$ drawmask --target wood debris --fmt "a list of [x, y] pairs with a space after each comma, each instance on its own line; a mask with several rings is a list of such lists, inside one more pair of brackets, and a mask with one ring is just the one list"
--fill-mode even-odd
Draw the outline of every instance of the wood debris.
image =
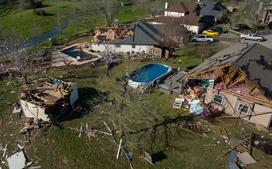
[[56, 79], [50, 79], [42, 84], [41, 86], [33, 89], [29, 89], [24, 91], [19, 99], [19, 104], [22, 116], [24, 127], [20, 132], [26, 132], [31, 129], [39, 126], [45, 123], [54, 123], [60, 119], [63, 116], [71, 111], [72, 111], [72, 107], [79, 98], [78, 93], [78, 89], [76, 84], [71, 82], [66, 82]]

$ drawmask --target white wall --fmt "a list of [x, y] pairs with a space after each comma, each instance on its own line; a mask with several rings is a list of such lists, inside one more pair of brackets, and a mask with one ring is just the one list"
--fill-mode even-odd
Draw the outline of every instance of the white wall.
[[150, 53], [152, 48], [152, 46], [144, 45], [135, 45], [135, 47], [134, 49], [132, 45], [122, 45], [118, 46], [111, 44], [98, 44], [94, 43], [91, 45], [91, 49], [95, 51], [98, 51], [102, 52], [108, 50], [111, 52], [115, 53], [119, 53], [120, 52], [125, 53], [129, 52], [131, 53], [133, 51], [135, 53], [139, 52], [140, 53], [144, 51], [146, 53]]
[[198, 34], [199, 32], [199, 26], [188, 25], [184, 25], [184, 26], [188, 31]]
[[70, 104], [73, 106], [75, 102], [79, 99], [78, 89], [77, 84], [73, 83], [75, 84], [72, 84], [72, 90], [70, 96]]
[[40, 119], [44, 121], [48, 121], [50, 120], [47, 114], [45, 114], [45, 108], [38, 106], [23, 100], [20, 100], [20, 104], [22, 109], [22, 111], [25, 117], [29, 118]]
[[175, 12], [165, 11], [164, 15], [166, 16], [173, 17], [180, 17], [185, 16], [185, 13]]
[[[243, 102], [245, 102], [244, 101], [238, 98], [238, 97], [226, 92], [220, 91], [219, 94], [223, 96], [224, 97], [223, 102], [222, 104], [224, 108], [224, 112], [231, 115], [236, 114], [236, 117], [238, 113], [239, 115], [239, 113], [236, 109], [237, 103], [239, 100]], [[243, 118], [244, 115], [241, 116], [243, 120], [249, 121], [256, 124], [260, 124], [266, 127], [269, 127], [271, 121], [272, 115], [272, 114], [266, 114], [264, 115], [263, 115], [248, 117]], [[272, 108], [264, 106], [259, 104], [255, 104], [253, 111], [252, 109], [252, 114], [261, 114], [267, 112], [272, 112]], [[214, 92], [215, 93], [217, 93], [215, 90], [208, 88], [205, 99], [205, 103], [210, 103], [213, 99]]]
[[[180, 24], [182, 25], [189, 31], [193, 33], [194, 33], [198, 34], [200, 30], [200, 27], [198, 26], [188, 25]], [[157, 25], [161, 25], [164, 23], [156, 22], [150, 22], [152, 24]]]

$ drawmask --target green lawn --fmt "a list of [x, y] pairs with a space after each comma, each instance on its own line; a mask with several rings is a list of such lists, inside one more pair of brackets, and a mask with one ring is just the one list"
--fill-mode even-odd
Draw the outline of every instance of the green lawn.
[[[0, 12], [3, 13], [0, 17], [0, 23], [4, 29], [15, 29], [20, 37], [23, 39], [27, 39], [31, 37], [36, 36], [42, 33], [50, 31], [53, 27], [58, 25], [60, 18], [64, 19], [64, 18], [68, 19], [70, 23], [68, 27], [62, 32], [62, 34], [55, 37], [62, 42], [66, 40], [72, 36], [76, 34], [88, 31], [85, 27], [79, 27], [80, 23], [84, 21], [85, 16], [80, 16], [74, 17], [73, 10], [81, 3], [77, 1], [47, 0], [43, 2], [47, 7], [42, 8], [49, 15], [45, 16], [38, 16], [33, 13], [33, 10], [25, 10], [23, 11], [15, 8], [13, 9], [9, 8], [6, 6], [0, 6]], [[142, 5], [133, 5], [131, 6], [127, 6], [119, 7], [114, 17], [121, 22], [125, 22], [135, 20], [141, 17], [146, 15], [148, 9], [147, 7], [143, 8]], [[103, 15], [98, 13], [97, 26], [101, 26], [105, 25], [105, 19]]]
[[58, 17], [64, 17], [69, 15], [70, 11], [74, 5], [74, 3], [73, 2], [63, 1], [56, 1], [48, 0], [44, 2], [47, 7], [42, 8], [50, 15], [46, 16], [38, 16], [33, 13], [33, 10], [24, 10], [24, 11], [17, 9], [13, 11], [7, 15], [3, 17], [1, 17], [0, 23], [2, 24], [5, 29], [15, 29], [20, 36], [24, 39], [26, 39], [33, 36], [33, 32], [33, 27], [38, 27], [39, 32], [34, 32], [38, 34], [41, 33], [49, 31], [52, 27], [57, 26], [57, 23]]
[[[26, 153], [31, 161], [34, 162], [33, 166], [41, 165], [44, 168], [50, 169], [61, 168], [69, 169], [76, 168], [111, 169], [122, 169], [129, 168], [126, 158], [122, 154], [119, 160], [115, 159], [117, 148], [112, 142], [111, 137], [102, 135], [88, 141], [85, 137], [79, 138], [78, 134], [70, 130], [70, 127], [78, 128], [82, 125], [88, 124], [90, 128], [98, 129], [103, 131], [107, 131], [102, 121], [106, 121], [114, 129], [111, 118], [118, 126], [119, 122], [121, 95], [123, 82], [116, 80], [128, 73], [148, 63], [166, 63], [165, 59], [137, 60], [130, 60], [124, 59], [122, 64], [113, 68], [111, 77], [106, 76], [106, 69], [104, 66], [98, 67], [91, 67], [85, 66], [75, 67], [57, 68], [30, 75], [32, 79], [37, 79], [47, 77], [61, 78], [68, 81], [78, 82], [80, 99], [76, 107], [77, 116], [61, 123], [63, 130], [53, 126], [45, 130], [34, 130], [31, 134], [32, 142], [25, 144]], [[210, 169], [227, 168], [227, 156], [221, 160], [215, 161], [216, 157], [223, 153], [228, 146], [220, 135], [219, 129], [217, 125], [225, 127], [231, 136], [235, 136], [236, 138], [247, 131], [255, 131], [249, 126], [239, 122], [237, 126], [234, 125], [236, 121], [225, 121], [214, 123], [210, 123], [203, 120], [198, 117], [192, 118], [185, 112], [172, 108], [172, 106], [175, 96], [160, 93], [156, 88], [151, 93], [141, 94], [130, 90], [126, 96], [123, 117], [126, 131], [125, 140], [125, 148], [129, 151], [133, 153], [133, 162], [134, 168], [144, 169], [151, 168], [191, 169], [196, 168]], [[0, 82], [0, 94], [1, 98], [0, 107], [0, 136], [0, 144], [8, 144], [8, 155], [17, 149], [17, 143], [23, 144], [24, 136], [17, 134], [23, 126], [18, 114], [11, 114], [13, 107], [12, 105], [18, 96], [22, 88], [18, 82], [8, 84], [7, 80]], [[170, 123], [171, 120], [179, 122], [184, 121], [192, 123], [200, 122], [203, 126], [202, 130], [210, 137], [207, 138], [181, 130], [177, 127], [177, 123]], [[250, 169], [267, 168], [271, 165], [272, 157], [263, 158], [259, 151], [254, 150], [254, 156], [258, 161], [257, 165], [250, 166]], [[162, 158], [155, 166], [152, 166], [140, 158], [143, 150]], [[151, 130], [153, 125], [166, 124], [158, 127], [155, 139], [151, 139]], [[107, 102], [96, 103], [99, 98], [98, 93], [108, 96]], [[172, 63], [174, 66], [179, 67], [179, 64]], [[188, 51], [187, 54], [194, 55]]]

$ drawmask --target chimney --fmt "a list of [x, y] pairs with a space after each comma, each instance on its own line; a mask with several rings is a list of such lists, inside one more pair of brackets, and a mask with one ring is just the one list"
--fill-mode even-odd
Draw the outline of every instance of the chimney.
[[169, 8], [168, 7], [168, 2], [165, 2], [165, 9]]

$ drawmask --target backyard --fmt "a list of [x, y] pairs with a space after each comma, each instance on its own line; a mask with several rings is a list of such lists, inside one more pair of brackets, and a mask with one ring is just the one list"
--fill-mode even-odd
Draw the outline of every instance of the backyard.
[[[130, 60], [124, 59], [121, 65], [113, 68], [111, 77], [106, 76], [106, 68], [103, 66], [92, 67], [86, 66], [53, 69], [33, 74], [31, 77], [35, 82], [51, 77], [58, 78], [68, 81], [78, 82], [80, 99], [73, 114], [64, 120], [59, 127], [54, 126], [44, 129], [38, 129], [31, 131], [31, 142], [27, 142], [24, 135], [18, 134], [23, 125], [18, 114], [11, 114], [16, 99], [23, 88], [18, 80], [5, 81], [1, 81], [0, 130], [1, 137], [0, 142], [2, 146], [8, 144], [8, 155], [17, 149], [17, 144], [24, 145], [27, 156], [34, 163], [33, 166], [40, 165], [44, 168], [97, 168], [129, 168], [129, 164], [123, 153], [118, 160], [115, 160], [118, 146], [113, 143], [111, 136], [101, 134], [96, 137], [89, 140], [83, 136], [79, 137], [79, 133], [71, 129], [73, 128], [79, 128], [88, 124], [89, 128], [107, 131], [104, 121], [112, 128], [114, 128], [114, 122], [118, 127], [121, 119], [123, 120], [125, 137], [125, 148], [132, 153], [134, 168], [207, 168], [211, 169], [226, 168], [228, 155], [221, 160], [214, 160], [227, 149], [227, 144], [224, 139], [220, 136], [220, 127], [225, 127], [229, 134], [233, 137], [239, 138], [244, 134], [255, 130], [250, 126], [239, 121], [235, 126], [236, 120], [216, 120], [212, 123], [204, 120], [199, 117], [194, 117], [186, 112], [172, 108], [172, 106], [175, 96], [160, 93], [158, 89], [154, 89], [151, 93], [142, 94], [129, 90], [125, 96], [123, 112], [120, 108], [122, 99], [121, 94], [123, 90], [124, 81], [121, 80], [126, 74], [140, 67], [149, 63], [161, 63], [170, 64], [170, 62], [163, 59]], [[250, 168], [269, 168], [271, 165], [271, 157], [264, 156], [262, 152], [254, 149], [253, 155], [259, 162], [255, 165], [251, 165]], [[207, 134], [207, 137], [185, 131], [177, 127], [178, 124], [183, 122], [201, 124], [203, 133]], [[155, 167], [142, 159], [144, 151], [151, 154], [153, 158], [157, 160]], [[156, 127], [156, 135], [151, 134], [155, 125]], [[179, 64], [171, 63], [172, 66], [178, 68]]]
[[[216, 159], [230, 148], [227, 140], [222, 135], [222, 129], [226, 130], [230, 138], [243, 139], [245, 135], [253, 132], [272, 140], [272, 134], [258, 130], [251, 125], [235, 118], [224, 119], [217, 118], [206, 120], [181, 109], [174, 109], [173, 104], [177, 94], [164, 94], [156, 87], [144, 94], [126, 87], [126, 80], [129, 73], [150, 63], [161, 63], [185, 71], [191, 70], [213, 54], [239, 41], [239, 36], [231, 33], [216, 37], [216, 43], [186, 43], [184, 48], [176, 50], [171, 58], [145, 58], [137, 57], [129, 59], [124, 57], [119, 65], [115, 65], [111, 71], [111, 76], [108, 76], [106, 63], [96, 64], [86, 64], [79, 66], [72, 66], [45, 68], [41, 67], [33, 72], [28, 71], [27, 76], [31, 84], [23, 84], [24, 79], [15, 75], [0, 80], [0, 165], [0, 169], [8, 168], [6, 164], [1, 162], [5, 160], [3, 147], [7, 146], [6, 156], [10, 156], [20, 149], [18, 145], [24, 146], [24, 150], [27, 157], [32, 163], [31, 167], [50, 169], [57, 169], [61, 168], [70, 169], [125, 169], [129, 168], [140, 169], [156, 168], [163, 169], [219, 169], [228, 167], [229, 154], [224, 155], [221, 159]], [[35, 15], [32, 9], [26, 10], [20, 10], [16, 5], [12, 6], [0, 5], [0, 31], [14, 30], [24, 41], [52, 30], [52, 28], [57, 27], [64, 21], [68, 21], [68, 25], [61, 33], [54, 37], [61, 44], [68, 44], [91, 42], [91, 36], [85, 34], [90, 29], [84, 25], [89, 16], [83, 15], [75, 16], [75, 10], [81, 6], [78, 0], [44, 0], [45, 7], [40, 8], [46, 11], [47, 15], [43, 16]], [[63, 118], [59, 123], [33, 130], [26, 134], [19, 132], [23, 127], [23, 121], [18, 113], [12, 113], [20, 95], [25, 89], [33, 88], [50, 78], [54, 78], [78, 83], [79, 99], [72, 112]], [[125, 6], [119, 6], [113, 16], [115, 21], [122, 23], [131, 22], [149, 16], [152, 12], [158, 10], [154, 0], [149, 3], [141, 3]], [[253, 147], [253, 156], [257, 163], [250, 165], [247, 169], [270, 169], [272, 164], [272, 157]], [[106, 18], [102, 12], [96, 15], [96, 27], [102, 27], [106, 25]], [[119, 140], [122, 134], [123, 146], [128, 156], [123, 151], [118, 159], [116, 159]], [[200, 126], [199, 132], [195, 132], [179, 127], [183, 124]], [[49, 39], [30, 48], [32, 50], [50, 46]], [[100, 131], [89, 137], [79, 131], [83, 128], [87, 128], [91, 131]], [[155, 165], [151, 164], [144, 158], [146, 154], [150, 154]], [[110, 136], [108, 127], [112, 130], [118, 143]], [[1, 58], [0, 63], [4, 64], [6, 60]], [[129, 165], [128, 158], [130, 158], [132, 166]], [[223, 113], [223, 117], [230, 117]], [[223, 0], [229, 4], [229, 0]]]

